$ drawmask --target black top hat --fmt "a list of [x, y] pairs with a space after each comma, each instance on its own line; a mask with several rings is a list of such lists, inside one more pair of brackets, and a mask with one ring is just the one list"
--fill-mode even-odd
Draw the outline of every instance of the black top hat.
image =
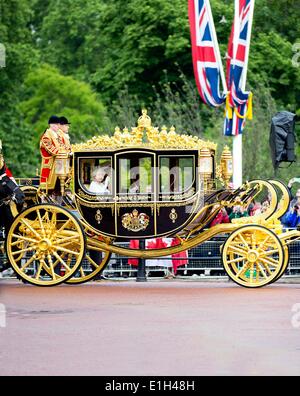
[[60, 118], [57, 116], [51, 116], [48, 122], [49, 126], [51, 124], [59, 124], [60, 122]]
[[60, 125], [71, 125], [71, 124], [66, 117], [60, 117], [60, 123], [59, 121]]

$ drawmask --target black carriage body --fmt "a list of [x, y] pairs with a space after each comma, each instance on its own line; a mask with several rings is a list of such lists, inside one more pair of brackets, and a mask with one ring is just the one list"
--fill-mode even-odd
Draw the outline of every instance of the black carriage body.
[[74, 187], [76, 206], [82, 217], [92, 228], [103, 235], [120, 239], [141, 239], [174, 235], [192, 221], [201, 203], [201, 191], [198, 174], [199, 156], [199, 150], [156, 150], [135, 148], [110, 151], [84, 151], [74, 153]]

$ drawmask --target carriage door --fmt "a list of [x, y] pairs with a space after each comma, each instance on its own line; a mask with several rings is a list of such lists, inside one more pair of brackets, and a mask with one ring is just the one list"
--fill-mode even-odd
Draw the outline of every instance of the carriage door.
[[117, 233], [119, 237], [137, 238], [150, 237], [155, 235], [155, 211], [154, 207], [155, 203], [155, 157], [153, 153], [138, 151], [125, 152], [117, 155], [117, 177], [116, 183], [117, 199], [116, 223]]

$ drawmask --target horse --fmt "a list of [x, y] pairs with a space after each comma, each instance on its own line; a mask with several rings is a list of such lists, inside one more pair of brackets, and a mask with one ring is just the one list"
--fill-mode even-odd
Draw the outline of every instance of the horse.
[[[24, 202], [25, 195], [17, 184], [7, 175], [6, 171], [7, 169], [3, 161], [0, 161], [2, 166], [0, 170], [0, 228], [5, 230], [5, 236], [9, 231], [10, 227], [13, 222], [14, 218], [11, 208], [11, 204], [14, 202], [16, 203], [18, 210], [21, 210]], [[4, 268], [4, 264], [0, 262], [0, 271]]]
[[6, 166], [4, 165], [0, 170], [0, 225], [5, 228], [6, 232], [10, 229], [9, 228], [13, 221], [13, 215], [10, 208], [10, 203], [14, 202], [18, 205], [23, 205], [25, 196], [21, 189], [14, 180], [9, 177], [6, 172]]

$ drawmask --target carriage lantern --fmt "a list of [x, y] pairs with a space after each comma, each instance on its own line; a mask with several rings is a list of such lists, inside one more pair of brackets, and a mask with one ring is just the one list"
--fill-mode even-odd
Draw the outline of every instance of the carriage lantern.
[[60, 181], [61, 191], [61, 195], [63, 196], [65, 192], [65, 187], [67, 179], [68, 180], [70, 172], [70, 163], [69, 154], [66, 152], [60, 152], [57, 157], [56, 160], [56, 174]]
[[225, 186], [228, 186], [231, 178], [233, 174], [233, 161], [232, 154], [228, 147], [229, 146], [225, 146], [221, 158], [221, 168], [222, 178], [224, 181]]
[[199, 159], [200, 165], [199, 170], [201, 178], [204, 182], [204, 186], [205, 185], [207, 189], [211, 189], [208, 187], [212, 180], [212, 177], [214, 169], [213, 158], [211, 152], [208, 148], [204, 148], [200, 150], [200, 161]]

